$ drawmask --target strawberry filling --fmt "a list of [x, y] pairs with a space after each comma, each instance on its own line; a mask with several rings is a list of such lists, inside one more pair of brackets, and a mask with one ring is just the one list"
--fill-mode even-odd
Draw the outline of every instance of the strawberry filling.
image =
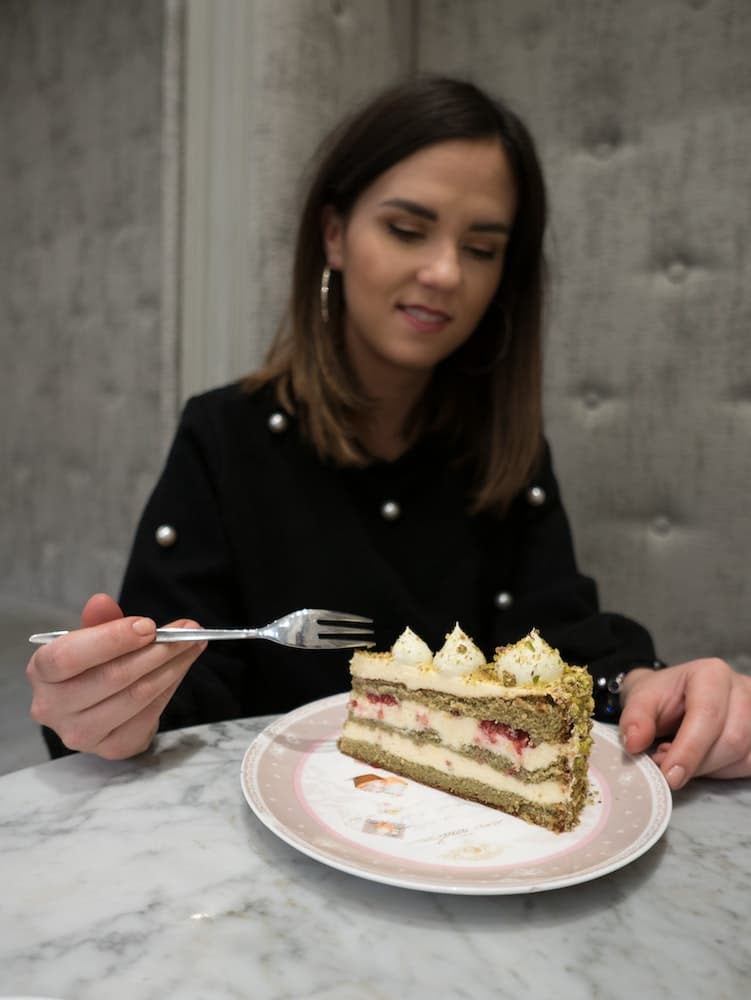
[[511, 742], [517, 754], [521, 755], [522, 751], [529, 745], [529, 735], [526, 731], [515, 729], [505, 724], [495, 722], [491, 720], [482, 720], [479, 724], [480, 734], [476, 742], [496, 744], [501, 738]]
[[396, 706], [400, 703], [397, 698], [390, 694], [378, 694], [374, 692], [367, 692], [367, 700], [371, 705], [378, 706], [377, 717], [378, 721], [383, 721], [384, 717], [384, 706]]
[[390, 694], [378, 694], [370, 692], [367, 696], [368, 701], [372, 704], [380, 704], [392, 706], [399, 704], [398, 699], [394, 696]]

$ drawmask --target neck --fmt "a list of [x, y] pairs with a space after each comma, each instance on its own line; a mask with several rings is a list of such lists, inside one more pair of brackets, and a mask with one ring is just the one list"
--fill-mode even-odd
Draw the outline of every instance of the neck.
[[362, 438], [369, 451], [378, 458], [392, 461], [400, 457], [414, 442], [416, 435], [410, 421], [410, 416], [426, 389], [430, 379], [431, 372], [399, 372], [388, 379], [380, 380], [380, 384], [374, 384], [372, 378], [366, 388], [374, 404], [362, 433]]

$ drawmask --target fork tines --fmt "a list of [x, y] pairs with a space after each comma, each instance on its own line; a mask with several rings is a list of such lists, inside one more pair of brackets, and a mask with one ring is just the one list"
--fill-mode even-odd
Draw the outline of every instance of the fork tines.
[[372, 626], [373, 622], [372, 618], [341, 612], [327, 611], [316, 612], [316, 623], [319, 627], [318, 635], [319, 639], [333, 639], [340, 638], [345, 639], [362, 640], [358, 642], [352, 642], [351, 645], [373, 646], [374, 642], [368, 641], [373, 635], [373, 630], [363, 626]]

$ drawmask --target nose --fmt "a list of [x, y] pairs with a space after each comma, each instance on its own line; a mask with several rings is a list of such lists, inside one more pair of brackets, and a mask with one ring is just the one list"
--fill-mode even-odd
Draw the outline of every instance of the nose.
[[461, 268], [457, 248], [451, 243], [447, 241], [433, 244], [426, 248], [427, 255], [419, 271], [418, 278], [423, 284], [444, 289], [452, 289], [458, 286], [461, 280]]

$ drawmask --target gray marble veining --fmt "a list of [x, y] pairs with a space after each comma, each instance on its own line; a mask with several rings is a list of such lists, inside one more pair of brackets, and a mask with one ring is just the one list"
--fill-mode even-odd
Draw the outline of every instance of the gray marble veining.
[[162, 735], [153, 751], [134, 761], [113, 763], [78, 755], [0, 777], [0, 991], [75, 1000], [254, 998], [334, 1000], [390, 1000], [403, 997], [510, 998], [554, 995], [562, 1000], [586, 997], [712, 998], [733, 1000], [746, 995], [751, 959], [747, 928], [751, 888], [750, 783], [696, 783], [677, 796], [669, 829], [653, 850], [623, 870], [581, 886], [530, 895], [483, 897], [432, 894], [389, 887], [341, 873], [297, 853], [262, 826], [245, 803], [238, 779], [243, 752], [266, 720], [255, 719]]

